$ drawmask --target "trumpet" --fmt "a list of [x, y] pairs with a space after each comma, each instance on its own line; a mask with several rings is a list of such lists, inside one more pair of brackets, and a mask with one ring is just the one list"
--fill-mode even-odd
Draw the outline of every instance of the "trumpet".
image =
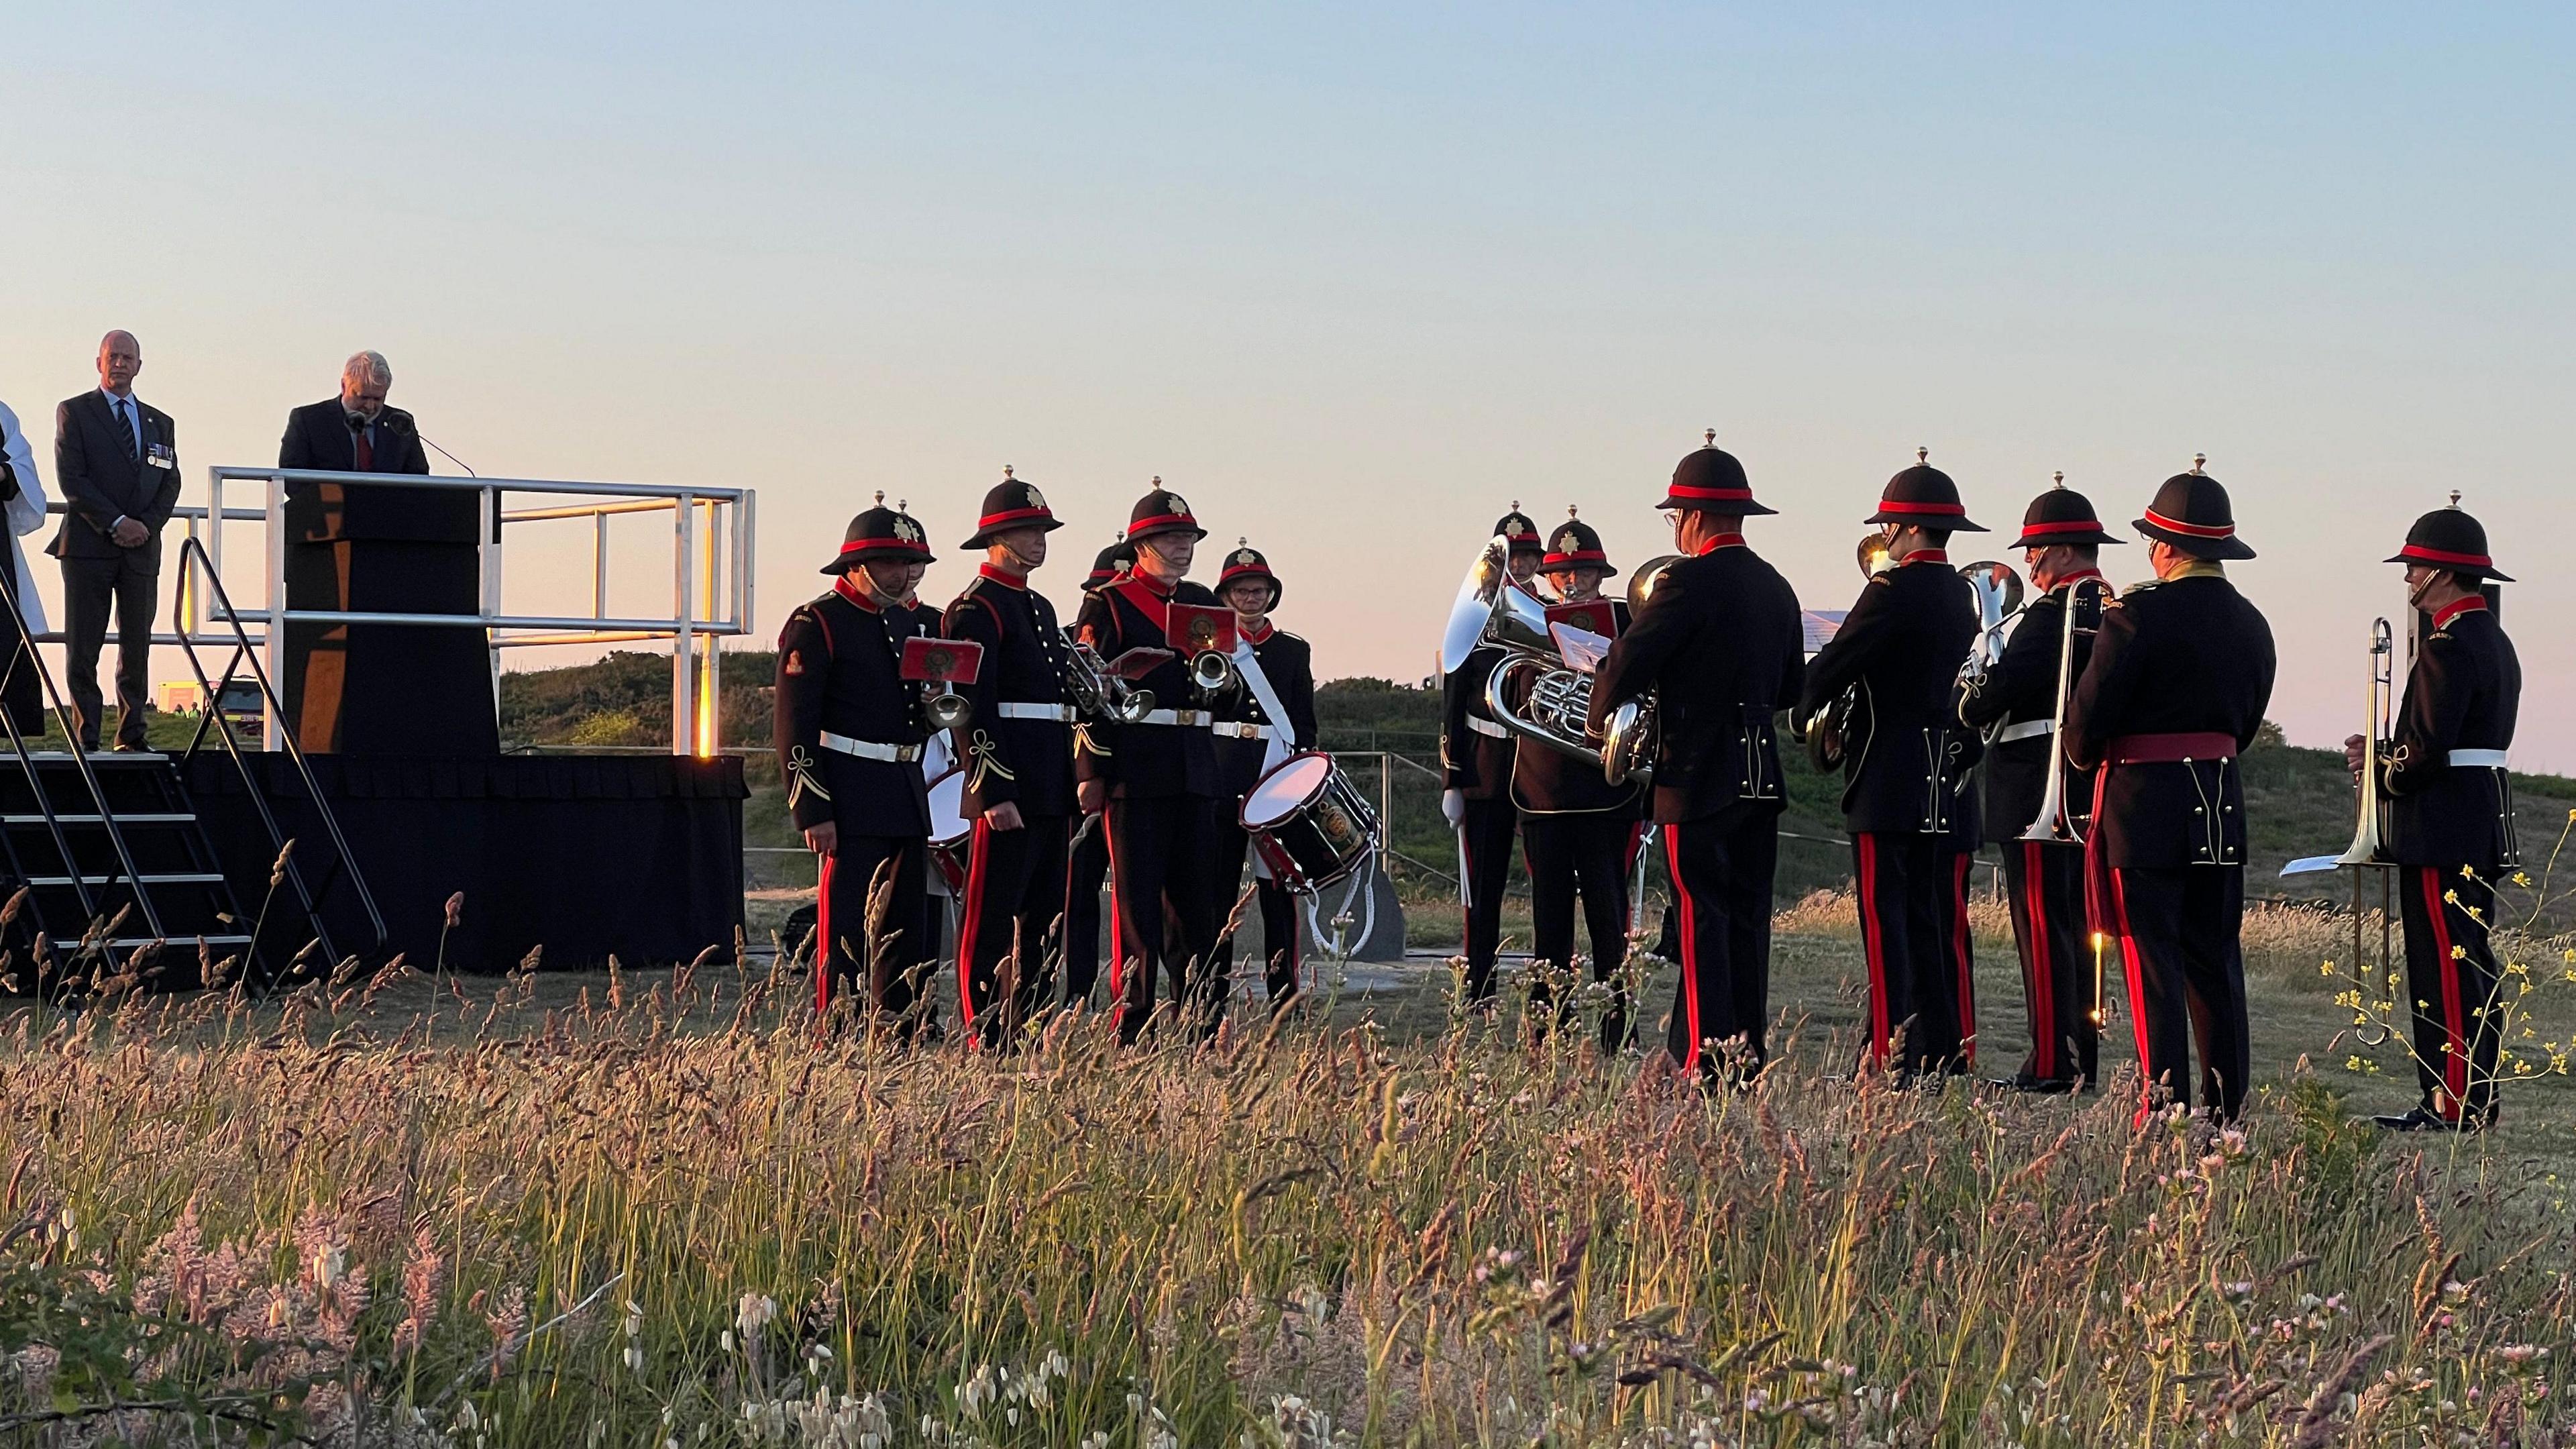
[[2080, 579], [2068, 587], [2054, 706], [2049, 734], [2050, 755], [2042, 802], [2032, 824], [2018, 837], [2023, 841], [2084, 843], [2066, 808], [2067, 760], [2064, 742], [2065, 722], [2073, 684], [2072, 655], [2079, 614], [2089, 593], [2097, 615], [2110, 587], [2100, 579]]
[[1203, 704], [1232, 693], [1240, 684], [1239, 669], [1226, 653], [1211, 649], [1200, 652], [1193, 657], [1191, 665], [1191, 682], [1195, 699]]
[[1131, 723], [1141, 719], [1156, 706], [1152, 690], [1134, 687], [1130, 682], [1110, 672], [1092, 646], [1059, 628], [1066, 652], [1065, 684], [1081, 714], [1096, 720]]
[[972, 702], [965, 697], [943, 687], [936, 693], [929, 692], [932, 686], [925, 684], [921, 703], [923, 716], [932, 731], [945, 731], [965, 724], [972, 715]]
[[2385, 864], [2383, 848], [2387, 809], [2380, 782], [2383, 743], [2393, 734], [2394, 658], [2393, 631], [2385, 617], [2373, 621], [2370, 637], [2362, 769], [2357, 783], [2359, 812], [2354, 838], [2342, 855], [2300, 858], [2283, 867], [2282, 876], [2332, 870], [2340, 866], [2358, 867]]

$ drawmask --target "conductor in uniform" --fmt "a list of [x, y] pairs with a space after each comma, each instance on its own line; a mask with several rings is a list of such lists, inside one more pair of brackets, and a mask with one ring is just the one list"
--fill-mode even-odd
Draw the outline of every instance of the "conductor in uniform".
[[[917, 686], [901, 677], [904, 645], [923, 634], [923, 617], [904, 602], [931, 553], [919, 523], [880, 502], [851, 520], [838, 555], [820, 571], [835, 578], [831, 590], [791, 612], [779, 641], [776, 684], [777, 748], [793, 820], [819, 858], [815, 1004], [820, 1015], [864, 980], [868, 1006], [907, 1039], [915, 1032], [922, 963], [935, 958], [937, 945], [928, 941], [925, 871], [929, 810], [920, 757], [928, 733]], [[883, 915], [870, 913], [883, 890]]]
[[2038, 596], [2024, 608], [2020, 624], [1985, 677], [1962, 674], [1955, 703], [1960, 725], [1991, 733], [1983, 764], [1985, 840], [1999, 849], [2023, 979], [2032, 1045], [2018, 1070], [1998, 1084], [2021, 1092], [2054, 1093], [2098, 1085], [2098, 1008], [2087, 927], [2082, 842], [2091, 809], [2091, 773], [2062, 770], [2062, 819], [2040, 823], [2054, 828], [2048, 840], [2030, 838], [2060, 746], [2055, 734], [2061, 688], [2082, 677], [2110, 588], [2097, 565], [2099, 547], [2120, 542], [2103, 529], [2088, 498], [2064, 487], [2061, 474], [2056, 485], [2030, 502], [2017, 543]]
[[[2485, 587], [2513, 581], [2494, 566], [2483, 525], [2459, 507], [2454, 503], [2418, 518], [2392, 563], [2405, 564], [2409, 600], [2432, 624], [2413, 660], [2392, 741], [2383, 756], [2381, 785], [2388, 802], [2386, 855], [2397, 864], [2421, 1102], [2407, 1113], [2377, 1117], [2378, 1124], [2398, 1131], [2474, 1131], [2493, 1124], [2503, 1012], [2491, 935], [2497, 879], [2520, 864], [2506, 756], [2515, 730], [2522, 675], [2515, 650], [2490, 604]], [[2363, 741], [2357, 735], [2345, 743], [2353, 769], [2362, 768]]]
[[1870, 982], [1869, 1062], [1905, 1075], [1963, 1069], [1974, 1031], [1973, 1004], [1957, 944], [1962, 868], [1958, 838], [1973, 802], [1964, 796], [1965, 774], [1976, 761], [1976, 735], [1958, 726], [1950, 708], [1952, 684], [1980, 626], [1970, 584], [1949, 566], [1946, 546], [1951, 533], [1986, 531], [1967, 518], [1956, 483], [1918, 453], [1918, 463], [1891, 477], [1869, 522], [1885, 528], [1889, 567], [1871, 577], [1841, 626], [1809, 666], [1798, 714], [1812, 721], [1848, 689], [1856, 691], [1866, 728], [1845, 743], [1842, 806], [1854, 848], [1859, 923]]
[[1135, 553], [1132, 573], [1091, 593], [1077, 619], [1077, 633], [1114, 672], [1133, 668], [1132, 683], [1153, 693], [1157, 706], [1135, 721], [1090, 722], [1076, 744], [1075, 763], [1081, 809], [1104, 815], [1112, 862], [1111, 991], [1120, 1038], [1134, 1042], [1156, 1008], [1156, 976], [1167, 976], [1172, 1004], [1201, 1034], [1214, 1034], [1224, 1012], [1223, 983], [1214, 965], [1214, 808], [1221, 789], [1210, 730], [1212, 711], [1194, 701], [1189, 658], [1165, 634], [1169, 604], [1217, 607], [1212, 592], [1186, 579], [1202, 530], [1182, 497], [1157, 485], [1134, 505], [1126, 536]]
[[1747, 1077], [1766, 1060], [1767, 990], [1778, 816], [1786, 806], [1773, 721], [1775, 712], [1798, 697], [1805, 666], [1800, 606], [1787, 581], [1745, 544], [1743, 518], [1776, 512], [1756, 502], [1739, 459], [1715, 446], [1711, 431], [1706, 445], [1681, 459], [1659, 508], [1668, 511], [1679, 553], [1595, 672], [1589, 730], [1598, 739], [1619, 704], [1652, 695], [1658, 721], [1651, 806], [1676, 894], [1680, 974], [1667, 1042], [1673, 1061], [1705, 1083], [1720, 1080], [1722, 1057]]
[[963, 546], [986, 554], [977, 575], [945, 610], [945, 636], [981, 645], [983, 659], [976, 681], [964, 691], [973, 708], [952, 756], [966, 772], [961, 809], [972, 825], [956, 955], [963, 1026], [987, 1046], [1008, 1043], [1050, 994], [1046, 945], [1064, 913], [1067, 845], [1075, 809], [1072, 763], [1073, 708], [1064, 690], [1065, 646], [1052, 604], [1031, 586], [1030, 575], [1048, 559], [1048, 533], [1061, 526], [1040, 491], [1005, 467], [1003, 480], [986, 493], [976, 531]]
[[[1521, 820], [1521, 837], [1532, 890], [1532, 968], [1530, 979], [1532, 1028], [1541, 1033], [1572, 1020], [1577, 898], [1592, 946], [1591, 976], [1609, 990], [1598, 1041], [1604, 1054], [1622, 1050], [1630, 1041], [1632, 1009], [1626, 982], [1630, 847], [1637, 835], [1642, 787], [1635, 782], [1612, 786], [1599, 767], [1556, 748], [1517, 751], [1511, 773], [1511, 803]], [[1602, 597], [1602, 581], [1616, 574], [1596, 530], [1570, 515], [1554, 529], [1539, 568], [1558, 596], [1547, 612], [1551, 619], [1615, 641], [1632, 622], [1626, 601]]]
[[[1068, 1007], [1088, 1004], [1097, 979], [1100, 929], [1100, 895], [1108, 874], [1109, 858], [1103, 818], [1097, 814], [1084, 814], [1075, 825], [1068, 858], [1062, 938], [1062, 1004]], [[1086, 598], [1100, 587], [1123, 577], [1132, 566], [1132, 555], [1123, 536], [1099, 552], [1082, 588]], [[1077, 738], [1089, 725], [1077, 724]]]
[[[1443, 724], [1440, 739], [1443, 815], [1459, 838], [1464, 902], [1463, 951], [1467, 963], [1463, 990], [1470, 1006], [1493, 1001], [1502, 904], [1507, 891], [1518, 820], [1509, 791], [1516, 758], [1516, 740], [1491, 714], [1486, 699], [1487, 681], [1504, 656], [1499, 646], [1481, 643], [1443, 681]], [[1505, 539], [1508, 586], [1528, 592], [1546, 550], [1535, 522], [1522, 512], [1517, 502], [1495, 524], [1492, 536]]]
[[[1310, 644], [1301, 637], [1277, 628], [1270, 618], [1285, 590], [1264, 556], [1241, 539], [1219, 573], [1216, 592], [1236, 616], [1238, 644], [1233, 654], [1241, 685], [1220, 707], [1212, 729], [1223, 791], [1214, 816], [1219, 849], [1214, 872], [1217, 892], [1211, 906], [1220, 924], [1234, 919], [1249, 839], [1241, 824], [1241, 804], [1263, 775], [1293, 754], [1316, 748], [1317, 732]], [[1265, 992], [1273, 1010], [1286, 1007], [1300, 991], [1299, 928], [1294, 898], [1256, 859], [1255, 902], [1262, 930]], [[1216, 958], [1220, 972], [1230, 980], [1235, 960], [1234, 936], [1228, 932], [1218, 942]]]
[[[2246, 834], [2239, 754], [2257, 738], [2274, 682], [2277, 656], [2268, 623], [2227, 577], [2224, 562], [2255, 557], [2237, 534], [2227, 491], [2195, 461], [2192, 471], [2167, 479], [2135, 529], [2150, 541], [2149, 562], [2157, 577], [2112, 600], [2069, 706], [2065, 745], [2070, 763], [2100, 770], [2087, 859], [2097, 925], [2116, 938], [2129, 979], [2130, 1011], [2147, 1089], [2136, 1118], [2142, 1125], [2159, 1102], [2203, 1106], [2224, 1121], [2240, 1114], [2251, 1069], [2240, 943]], [[2196, 1090], [2189, 1069], [2189, 1047], [2196, 1036], [2202, 1069]]]

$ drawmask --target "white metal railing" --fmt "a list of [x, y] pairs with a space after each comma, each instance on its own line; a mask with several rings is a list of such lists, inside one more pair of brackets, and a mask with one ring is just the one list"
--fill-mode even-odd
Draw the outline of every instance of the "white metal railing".
[[[174, 510], [191, 537], [202, 536], [215, 574], [223, 574], [226, 531], [211, 519], [265, 524], [265, 603], [237, 605], [237, 622], [259, 630], [271, 677], [283, 679], [285, 638], [288, 624], [363, 624], [477, 628], [488, 632], [496, 705], [503, 648], [611, 643], [667, 638], [672, 641], [673, 754], [713, 754], [720, 740], [718, 638], [748, 634], [752, 623], [756, 492], [747, 488], [320, 471], [237, 466], [210, 467], [208, 505]], [[479, 495], [480, 608], [471, 614], [289, 609], [286, 594], [286, 488], [304, 483], [474, 492]], [[507, 525], [582, 518], [593, 520], [592, 614], [512, 614], [503, 610], [504, 532]], [[612, 615], [609, 611], [610, 560], [608, 519], [618, 514], [667, 512], [672, 516], [671, 607], [668, 615]], [[205, 589], [189, 579], [177, 627], [203, 639], [218, 620]], [[550, 495], [591, 500], [518, 509], [504, 507], [504, 493]], [[261, 507], [227, 507], [227, 485], [261, 487]], [[283, 722], [265, 710], [265, 743], [278, 748]]]

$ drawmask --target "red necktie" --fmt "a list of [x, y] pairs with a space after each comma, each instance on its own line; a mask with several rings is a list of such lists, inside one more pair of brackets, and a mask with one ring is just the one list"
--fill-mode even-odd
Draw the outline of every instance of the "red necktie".
[[367, 429], [361, 428], [354, 433], [355, 459], [355, 471], [372, 471], [373, 452]]

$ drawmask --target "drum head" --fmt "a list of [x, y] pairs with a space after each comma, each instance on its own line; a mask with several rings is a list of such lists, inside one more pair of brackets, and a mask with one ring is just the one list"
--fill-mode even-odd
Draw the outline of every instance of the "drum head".
[[948, 844], [962, 840], [972, 833], [972, 823], [962, 814], [966, 775], [964, 769], [953, 769], [928, 783], [928, 800], [930, 823], [929, 840], [936, 844]]
[[1331, 776], [1334, 766], [1330, 757], [1319, 752], [1294, 755], [1261, 778], [1246, 797], [1240, 815], [1246, 829], [1276, 823], [1313, 798]]

